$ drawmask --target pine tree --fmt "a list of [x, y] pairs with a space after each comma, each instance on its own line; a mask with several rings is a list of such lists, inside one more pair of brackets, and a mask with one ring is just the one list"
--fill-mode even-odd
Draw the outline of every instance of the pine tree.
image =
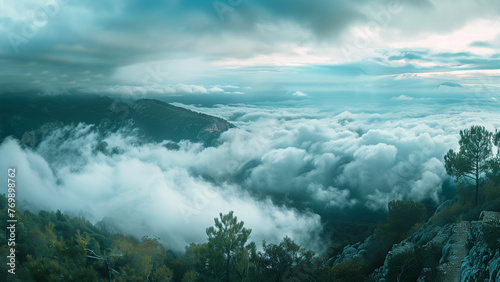
[[[492, 133], [487, 130], [482, 126], [473, 126], [469, 129], [461, 130], [459, 143], [460, 147], [459, 152], [454, 152], [451, 148], [444, 157], [446, 170], [449, 175], [455, 176], [457, 181], [469, 179], [475, 182], [475, 207], [478, 203], [478, 193], [479, 187], [484, 177], [491, 169], [491, 163], [494, 157], [492, 148], [494, 139]], [[498, 143], [497, 141], [498, 135], [495, 135], [495, 142]]]
[[[215, 227], [210, 227], [206, 229], [209, 247], [213, 253], [212, 254], [209, 262], [212, 266], [212, 268], [216, 270], [215, 273], [219, 272], [218, 269], [224, 269], [223, 271], [225, 275], [225, 280], [229, 281], [231, 267], [231, 263], [237, 253], [243, 249], [247, 240], [248, 240], [251, 230], [243, 227], [244, 221], [238, 222], [237, 217], [233, 215], [233, 211], [230, 211], [228, 214], [224, 215], [220, 212], [220, 219], [214, 217]], [[220, 265], [222, 261], [225, 265]]]

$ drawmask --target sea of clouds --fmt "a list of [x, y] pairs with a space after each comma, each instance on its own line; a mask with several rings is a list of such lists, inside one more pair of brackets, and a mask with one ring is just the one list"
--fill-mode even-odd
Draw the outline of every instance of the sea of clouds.
[[[447, 198], [446, 183], [452, 183], [443, 166], [443, 155], [451, 148], [458, 149], [458, 131], [479, 123], [491, 130], [500, 127], [500, 117], [490, 110], [437, 107], [405, 100], [378, 110], [358, 108], [349, 109], [268, 105], [218, 105], [211, 107], [177, 105], [228, 119], [237, 127], [222, 133], [217, 147], [205, 147], [201, 144], [182, 141], [175, 146], [168, 146], [169, 140], [161, 144], [144, 143], [128, 131], [101, 135], [93, 125], [79, 124], [58, 129], [44, 139], [36, 149], [22, 148], [17, 140], [10, 138], [0, 144], [0, 168], [5, 171], [12, 166], [17, 168], [17, 199], [21, 208], [58, 210], [74, 215], [82, 215], [95, 222], [105, 219], [124, 232], [140, 237], [144, 235], [158, 236], [169, 248], [181, 251], [188, 243], [206, 241], [205, 229], [213, 224], [213, 218], [231, 210], [252, 229], [251, 240], [259, 243], [264, 239], [269, 242], [277, 242], [287, 235], [305, 247], [323, 251], [326, 243], [322, 235], [324, 224], [331, 220], [325, 215], [359, 209], [377, 212], [386, 210], [388, 202], [395, 199], [407, 199], [437, 203]], [[96, 150], [102, 140], [108, 144], [107, 150]], [[0, 181], [6, 180], [6, 175], [1, 175]]]

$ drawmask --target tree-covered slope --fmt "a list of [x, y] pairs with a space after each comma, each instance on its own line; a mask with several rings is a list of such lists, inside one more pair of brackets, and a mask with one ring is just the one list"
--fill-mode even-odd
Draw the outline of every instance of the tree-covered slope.
[[149, 141], [160, 142], [166, 140], [179, 141], [184, 139], [209, 145], [223, 132], [234, 126], [228, 122], [222, 119], [171, 105], [157, 100], [147, 99], [117, 101], [108, 97], [89, 95], [59, 96], [7, 95], [0, 95], [0, 140], [12, 136], [22, 141], [26, 146], [36, 146], [45, 135], [62, 126], [81, 123], [92, 124], [103, 133], [114, 131], [125, 127], [129, 129], [138, 131], [145, 142]]

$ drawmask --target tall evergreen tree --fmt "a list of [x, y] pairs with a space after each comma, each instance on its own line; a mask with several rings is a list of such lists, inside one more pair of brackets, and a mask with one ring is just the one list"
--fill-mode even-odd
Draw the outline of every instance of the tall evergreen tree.
[[478, 193], [480, 184], [484, 177], [491, 169], [491, 162], [494, 157], [492, 148], [493, 146], [493, 141], [498, 144], [498, 134], [494, 135], [482, 126], [473, 126], [469, 129], [461, 130], [459, 143], [460, 147], [458, 153], [450, 149], [444, 157], [446, 170], [448, 174], [456, 177], [457, 182], [468, 179], [471, 180], [475, 183], [475, 207], [478, 203]]
[[[226, 282], [230, 280], [231, 263], [237, 253], [243, 249], [249, 237], [251, 230], [243, 227], [244, 221], [238, 222], [237, 217], [233, 215], [233, 211], [230, 211], [228, 214], [224, 215], [220, 212], [220, 219], [214, 217], [215, 227], [210, 227], [206, 229], [209, 247], [213, 253], [211, 254], [209, 262], [211, 264], [215, 264], [212, 269], [224, 269], [225, 278]], [[219, 265], [223, 261], [224, 265]]]

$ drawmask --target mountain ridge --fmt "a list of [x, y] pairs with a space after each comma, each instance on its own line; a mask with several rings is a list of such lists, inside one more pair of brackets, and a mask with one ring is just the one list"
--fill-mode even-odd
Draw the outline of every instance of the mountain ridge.
[[223, 119], [176, 106], [155, 99], [119, 100], [104, 96], [89, 95], [61, 96], [11, 95], [0, 95], [0, 141], [10, 136], [20, 140], [22, 144], [31, 147], [36, 147], [44, 136], [56, 129], [64, 126], [81, 123], [92, 124], [102, 133], [115, 132], [120, 129], [126, 127], [138, 130], [144, 142], [161, 142], [167, 140], [177, 142], [183, 140], [188, 140], [192, 142], [200, 142], [207, 146], [216, 145], [216, 140], [221, 133], [235, 126]]

